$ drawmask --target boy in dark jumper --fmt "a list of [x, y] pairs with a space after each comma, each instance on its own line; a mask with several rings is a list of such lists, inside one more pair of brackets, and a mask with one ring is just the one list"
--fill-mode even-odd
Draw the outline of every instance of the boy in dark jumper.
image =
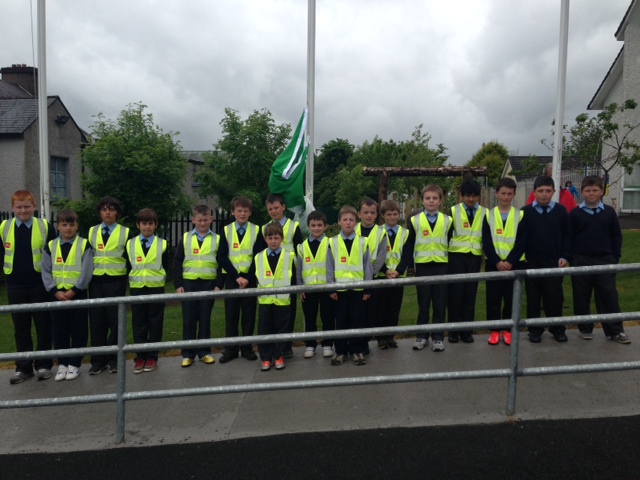
[[[564, 206], [551, 200], [555, 191], [553, 178], [546, 176], [540, 176], [534, 182], [534, 202], [522, 209], [524, 213], [522, 223], [527, 231], [525, 254], [528, 269], [566, 267], [569, 256], [570, 230], [567, 211]], [[546, 317], [562, 317], [563, 299], [563, 276], [552, 277], [526, 278], [525, 284], [527, 299], [527, 318], [539, 318], [541, 314], [541, 302]], [[549, 328], [550, 332], [558, 342], [566, 342], [565, 325], [557, 325]], [[540, 343], [544, 328], [540, 326], [528, 327], [530, 343]]]
[[[581, 186], [581, 195], [584, 200], [569, 216], [571, 235], [572, 266], [606, 265], [619, 263], [621, 255], [622, 235], [616, 212], [612, 207], [603, 204], [602, 197], [604, 190], [603, 180], [596, 176], [588, 176], [583, 179]], [[615, 273], [598, 273], [600, 274], [578, 275], [572, 276], [574, 315], [590, 315], [591, 292], [594, 292], [597, 314], [620, 313]], [[619, 343], [628, 344], [632, 342], [624, 331], [623, 324], [620, 322], [602, 323], [605, 336]], [[579, 323], [580, 339], [592, 340], [593, 322]]]

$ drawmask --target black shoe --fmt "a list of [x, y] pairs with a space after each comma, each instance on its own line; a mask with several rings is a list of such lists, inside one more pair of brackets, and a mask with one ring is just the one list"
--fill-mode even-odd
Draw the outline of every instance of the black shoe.
[[116, 374], [117, 372], [117, 367], [116, 363], [109, 363], [108, 366], [108, 370], [110, 374]]
[[532, 343], [540, 343], [541, 341], [541, 337], [540, 335], [536, 335], [530, 334], [529, 337], [529, 341]]
[[557, 342], [563, 343], [568, 341], [568, 338], [564, 332], [557, 332], [553, 334], [554, 337]]
[[378, 345], [378, 348], [384, 350], [384, 349], [388, 349], [390, 348], [388, 340], [379, 340], [377, 341]]
[[388, 348], [398, 348], [398, 345], [396, 341], [392, 338], [391, 337], [388, 341]]
[[220, 358], [218, 362], [222, 364], [227, 363], [237, 358], [238, 357], [238, 353], [233, 353], [225, 352]]
[[462, 336], [461, 339], [462, 342], [465, 343], [469, 344], [470, 343], [474, 343], [474, 337], [471, 335], [467, 336]]
[[14, 375], [10, 378], [10, 384], [13, 385], [21, 383], [34, 376], [34, 372], [27, 373], [19, 371], [16, 371]]
[[283, 355], [284, 359], [290, 359], [294, 357], [294, 354], [292, 350], [290, 348], [289, 350], [285, 350], [283, 351]]
[[243, 351], [241, 354], [241, 356], [247, 360], [252, 361], [253, 361], [257, 360], [257, 356], [252, 349], [247, 351]]
[[452, 334], [449, 334], [448, 338], [448, 342], [450, 343], [454, 343], [454, 344], [459, 342], [459, 337], [456, 333], [456, 335]]
[[101, 364], [103, 365], [97, 364], [92, 364], [92, 365], [89, 371], [89, 375], [97, 375], [108, 368], [107, 365]]
[[364, 355], [368, 355], [370, 354], [370, 350], [368, 346], [369, 345], [366, 345], [364, 350], [362, 354]]

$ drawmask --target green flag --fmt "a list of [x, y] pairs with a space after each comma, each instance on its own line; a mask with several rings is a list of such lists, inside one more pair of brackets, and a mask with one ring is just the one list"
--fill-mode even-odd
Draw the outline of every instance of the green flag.
[[286, 208], [298, 214], [302, 213], [306, 207], [304, 181], [304, 177], [309, 147], [309, 141], [306, 132], [308, 112], [308, 108], [305, 107], [289, 145], [285, 149], [277, 158], [272, 166], [269, 182], [269, 188], [271, 193], [282, 195], [285, 201]]

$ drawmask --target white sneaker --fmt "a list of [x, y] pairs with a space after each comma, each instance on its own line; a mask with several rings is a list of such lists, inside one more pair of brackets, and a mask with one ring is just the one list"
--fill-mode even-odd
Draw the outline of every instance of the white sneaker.
[[55, 381], [60, 381], [65, 380], [68, 371], [67, 366], [63, 365], [59, 365], [55, 377]]
[[77, 378], [80, 374], [79, 368], [74, 366], [69, 365], [71, 366], [68, 366], [68, 370], [66, 376], [66, 380], [72, 380]]
[[333, 356], [333, 350], [331, 346], [324, 346], [323, 349], [323, 357], [327, 358]]
[[444, 351], [445, 349], [445, 347], [443, 341], [439, 340], [436, 340], [432, 342], [432, 351], [437, 352]]
[[428, 340], [424, 338], [417, 338], [413, 346], [413, 350], [421, 350], [425, 348], [428, 344]]
[[306, 347], [306, 349], [303, 356], [305, 357], [303, 358], [312, 358], [315, 354], [315, 348], [313, 347]]

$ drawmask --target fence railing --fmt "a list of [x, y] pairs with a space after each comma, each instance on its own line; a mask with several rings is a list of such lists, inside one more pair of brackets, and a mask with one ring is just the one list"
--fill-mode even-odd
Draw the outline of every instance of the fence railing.
[[[491, 378], [508, 378], [506, 416], [514, 416], [516, 409], [517, 383], [518, 377], [640, 369], [640, 362], [623, 362], [519, 368], [518, 363], [520, 347], [519, 328], [531, 326], [547, 326], [585, 322], [598, 322], [605, 323], [640, 319], [640, 311], [600, 315], [570, 316], [546, 318], [520, 319], [524, 278], [640, 271], [640, 264], [542, 269], [408, 278], [374, 281], [361, 281], [348, 284], [348, 289], [370, 289], [427, 284], [444, 284], [475, 281], [513, 280], [513, 306], [511, 319], [501, 320], [452, 323], [446, 324], [446, 330], [453, 331], [476, 329], [511, 329], [512, 339], [508, 366], [501, 369], [456, 371], [435, 373], [406, 374], [249, 384], [128, 392], [126, 388], [126, 354], [134, 352], [215, 346], [220, 347], [242, 343], [267, 343], [286, 340], [303, 341], [320, 337], [328, 339], [358, 336], [394, 334], [404, 335], [443, 330], [443, 324], [422, 325], [286, 334], [135, 344], [127, 344], [127, 306], [132, 304], [162, 302], [178, 302], [211, 298], [226, 298], [256, 296], [263, 292], [254, 289], [106, 298], [63, 302], [0, 306], [0, 313], [77, 308], [118, 304], [118, 345], [114, 346], [1, 354], [0, 361], [96, 354], [117, 354], [117, 372], [116, 393], [14, 400], [0, 402], [0, 409], [24, 408], [45, 406], [116, 402], [116, 444], [124, 442], [126, 401], [137, 400], [266, 391], [434, 381]], [[332, 292], [336, 284], [323, 285], [286, 287], [273, 289], [273, 293]]]

